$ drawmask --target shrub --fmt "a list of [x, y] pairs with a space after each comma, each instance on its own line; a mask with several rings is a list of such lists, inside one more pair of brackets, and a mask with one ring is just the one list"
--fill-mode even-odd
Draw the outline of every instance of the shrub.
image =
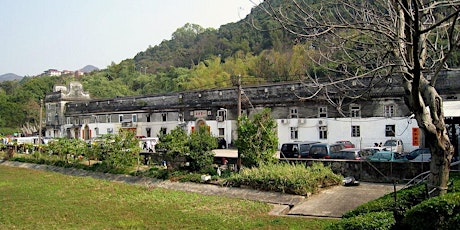
[[343, 219], [328, 226], [326, 229], [335, 230], [353, 230], [357, 229], [364, 230], [373, 230], [377, 229], [381, 230], [388, 229], [392, 229], [395, 224], [395, 220], [392, 212], [386, 211], [380, 212], [373, 212], [365, 214], [359, 215], [349, 218]]
[[226, 184], [232, 186], [238, 186], [245, 185], [255, 189], [259, 189], [269, 191], [274, 191], [292, 194], [305, 195], [318, 192], [319, 188], [330, 185], [335, 185], [340, 184], [343, 178], [339, 175], [334, 174], [330, 168], [320, 163], [315, 163], [310, 167], [306, 167], [302, 165], [292, 165], [285, 163], [281, 163], [279, 164], [262, 164], [256, 168], [244, 169], [238, 174], [234, 174], [227, 179]]
[[407, 212], [405, 217], [403, 220], [403, 224], [410, 226], [411, 229], [458, 229], [460, 221], [460, 192], [450, 193], [440, 196], [429, 199], [415, 206]]

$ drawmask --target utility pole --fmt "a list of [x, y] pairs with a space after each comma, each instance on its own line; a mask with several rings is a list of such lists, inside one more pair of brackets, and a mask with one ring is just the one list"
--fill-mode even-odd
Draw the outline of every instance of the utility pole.
[[42, 144], [42, 117], [43, 103], [43, 99], [40, 99], [40, 103], [39, 124], [39, 140], [38, 138], [39, 144], [38, 142], [39, 148], [40, 153], [41, 151], [40, 145]]
[[[241, 96], [242, 92], [241, 81], [241, 76], [239, 73], [237, 83], [238, 90], [237, 90], [238, 95], [237, 104], [237, 125], [239, 128], [240, 123], [241, 109]], [[237, 154], [238, 155], [237, 160], [237, 171], [239, 172], [241, 168], [241, 156], [239, 148]], [[240, 138], [239, 136], [238, 138]]]

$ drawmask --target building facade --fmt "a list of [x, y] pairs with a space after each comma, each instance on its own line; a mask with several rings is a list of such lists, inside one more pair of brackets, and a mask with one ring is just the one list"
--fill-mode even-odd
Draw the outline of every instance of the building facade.
[[[418, 129], [417, 123], [404, 102], [404, 91], [394, 80], [388, 80], [362, 98], [337, 100], [341, 103], [340, 109], [332, 104], [330, 99], [323, 95], [311, 97], [313, 89], [301, 82], [288, 82], [247, 87], [243, 87], [241, 99], [242, 114], [250, 115], [270, 107], [273, 118], [278, 122], [278, 135], [280, 144], [295, 141], [316, 141], [331, 143], [341, 140], [349, 140], [359, 147], [371, 146], [389, 139], [401, 139], [404, 143], [406, 152], [424, 145], [424, 136]], [[224, 138], [228, 145], [232, 145], [237, 136], [236, 132], [238, 113], [238, 91], [236, 87], [219, 89], [178, 92], [155, 95], [92, 100], [84, 90], [80, 83], [74, 82], [67, 86], [55, 86], [54, 92], [47, 94], [45, 99], [46, 117], [46, 137], [52, 138], [59, 137], [80, 138], [86, 140], [102, 135], [116, 133], [123, 129], [133, 130], [138, 136], [156, 137], [161, 133], [166, 133], [179, 126], [192, 133], [196, 126], [206, 124], [214, 136]], [[451, 74], [437, 82], [437, 88], [447, 102], [451, 102], [454, 109], [460, 109], [457, 99], [460, 87], [460, 74]], [[448, 114], [457, 114], [450, 105]], [[356, 87], [356, 82], [350, 82], [350, 87]]]

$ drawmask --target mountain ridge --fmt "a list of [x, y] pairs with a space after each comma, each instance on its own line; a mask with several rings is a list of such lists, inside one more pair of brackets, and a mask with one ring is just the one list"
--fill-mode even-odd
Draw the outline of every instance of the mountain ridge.
[[10, 81], [19, 80], [23, 78], [22, 76], [17, 75], [13, 73], [5, 73], [7, 74], [0, 75], [0, 82], [5, 81]]

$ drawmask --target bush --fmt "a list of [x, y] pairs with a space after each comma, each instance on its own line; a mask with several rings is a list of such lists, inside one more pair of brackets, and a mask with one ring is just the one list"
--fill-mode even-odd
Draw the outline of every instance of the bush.
[[[397, 217], [392, 219], [396, 222], [393, 226], [394, 229], [457, 229], [460, 224], [460, 176], [453, 172], [450, 177], [450, 185], [447, 195], [427, 199], [425, 184], [414, 186], [397, 192], [397, 205], [395, 210], [394, 193], [388, 194], [380, 198], [362, 205], [343, 215], [343, 219], [330, 229], [352, 229], [356, 228], [363, 229], [353, 222], [363, 220], [362, 226], [367, 226], [365, 222], [370, 221], [360, 217], [372, 215], [383, 212], [393, 213]], [[385, 222], [382, 227], [386, 228]]]
[[343, 219], [339, 221], [334, 223], [325, 229], [332, 230], [353, 230], [357, 229], [364, 230], [373, 230], [377, 229], [381, 230], [388, 229], [392, 229], [395, 224], [395, 220], [392, 212], [386, 211], [380, 212], [374, 212], [360, 215], [349, 218]]
[[330, 168], [320, 163], [315, 163], [310, 167], [306, 167], [302, 165], [292, 165], [285, 163], [278, 164], [271, 164], [269, 165], [263, 164], [256, 168], [244, 169], [238, 174], [234, 174], [226, 180], [226, 184], [232, 186], [238, 186], [245, 185], [255, 189], [259, 189], [269, 191], [273, 191], [301, 195], [305, 195], [318, 192], [319, 188], [327, 186], [340, 184], [343, 178], [339, 175], [334, 174]]
[[415, 206], [407, 212], [403, 222], [406, 226], [410, 226], [411, 229], [458, 229], [460, 221], [460, 192], [450, 193], [440, 196], [429, 199]]

